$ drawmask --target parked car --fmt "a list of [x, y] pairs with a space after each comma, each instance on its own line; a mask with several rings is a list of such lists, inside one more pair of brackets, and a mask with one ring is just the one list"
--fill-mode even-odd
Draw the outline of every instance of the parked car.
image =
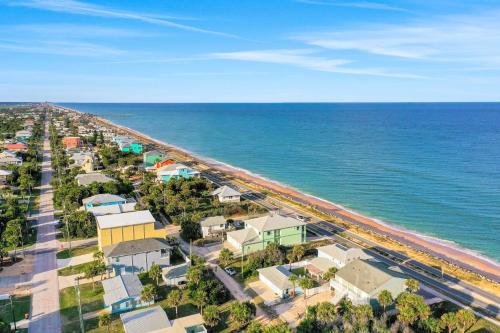
[[224, 269], [228, 275], [232, 276], [236, 274], [236, 270], [235, 269], [231, 267], [228, 267]]
[[310, 217], [303, 216], [301, 215], [297, 215], [296, 217], [299, 221], [306, 222], [310, 220]]

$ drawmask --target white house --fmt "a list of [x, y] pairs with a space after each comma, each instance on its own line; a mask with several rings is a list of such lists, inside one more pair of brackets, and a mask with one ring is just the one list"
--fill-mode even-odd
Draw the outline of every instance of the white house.
[[331, 302], [336, 304], [345, 296], [349, 298], [354, 305], [366, 304], [377, 305], [378, 303], [377, 298], [381, 291], [386, 290], [390, 292], [394, 299], [402, 292], [406, 290], [406, 283], [407, 277], [398, 267], [390, 267], [380, 262], [373, 260], [362, 260], [356, 259], [340, 269], [335, 275], [334, 279], [331, 280], [330, 285], [335, 291], [335, 295]]
[[204, 238], [216, 233], [227, 229], [228, 224], [224, 216], [211, 216], [213, 217], [208, 217], [204, 218], [199, 222], [201, 229], [203, 237]]
[[218, 199], [220, 203], [227, 202], [240, 202], [241, 197], [241, 193], [228, 186], [225, 185], [215, 190], [210, 194], [213, 196], [217, 196]]
[[4, 170], [0, 169], [0, 185], [5, 185], [7, 182], [7, 177], [12, 174], [12, 172], [8, 170]]
[[102, 285], [104, 290], [104, 296], [103, 296], [106, 312], [114, 313], [131, 310], [136, 308], [150, 305], [155, 302], [145, 302], [141, 300], [141, 292], [143, 287], [139, 279], [136, 274], [131, 274], [129, 275], [119, 275], [102, 281]]
[[[288, 268], [282, 265], [268, 267], [257, 270], [259, 274], [259, 280], [272, 290], [275, 294], [281, 298], [285, 298], [289, 297], [292, 293], [293, 288], [293, 284], [289, 281], [289, 277], [291, 273]], [[296, 292], [298, 287], [296, 285]]]
[[359, 248], [348, 248], [343, 246], [339, 244], [334, 244], [330, 245], [324, 246], [317, 248], [319, 258], [325, 258], [333, 262], [337, 268], [341, 268], [353, 261], [357, 259], [368, 259], [372, 257], [365, 252], [365, 251]]

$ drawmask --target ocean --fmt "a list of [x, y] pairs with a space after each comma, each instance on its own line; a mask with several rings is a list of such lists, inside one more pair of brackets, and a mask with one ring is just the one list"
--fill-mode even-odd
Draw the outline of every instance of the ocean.
[[279, 182], [304, 192], [333, 202], [380, 221], [443, 240], [486, 256], [498, 262], [500, 257], [500, 103], [306, 103], [262, 104], [105, 104], [59, 103], [61, 105], [100, 116], [120, 125], [126, 126], [157, 139], [185, 149], [201, 156], [217, 160]]

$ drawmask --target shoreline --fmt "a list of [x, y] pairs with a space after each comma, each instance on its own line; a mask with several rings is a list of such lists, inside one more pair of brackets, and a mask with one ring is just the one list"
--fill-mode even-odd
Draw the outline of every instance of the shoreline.
[[388, 237], [404, 245], [449, 263], [486, 277], [498, 283], [500, 279], [500, 264], [494, 260], [472, 250], [461, 247], [456, 243], [402, 228], [373, 218], [368, 217], [326, 200], [306, 193], [275, 181], [253, 173], [251, 171], [240, 168], [206, 157], [198, 155], [186, 149], [156, 139], [128, 127], [116, 124], [111, 121], [101, 117], [65, 107], [57, 106], [59, 108], [72, 112], [88, 115], [105, 125], [128, 134], [157, 147], [180, 155], [184, 158], [195, 162], [199, 164], [231, 176], [242, 181], [272, 192], [298, 204], [310, 207], [319, 212], [340, 219], [345, 223], [354, 225], [384, 237]]

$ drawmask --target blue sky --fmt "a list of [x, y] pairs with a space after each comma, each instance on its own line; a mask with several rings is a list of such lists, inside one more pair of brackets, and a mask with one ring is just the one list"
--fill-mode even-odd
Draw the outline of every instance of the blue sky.
[[335, 0], [162, 0], [152, 1], [0, 0], [0, 101], [145, 102], [273, 102], [464, 101], [500, 101], [500, 2], [480, 0], [468, 1], [436, 0], [431, 1]]

